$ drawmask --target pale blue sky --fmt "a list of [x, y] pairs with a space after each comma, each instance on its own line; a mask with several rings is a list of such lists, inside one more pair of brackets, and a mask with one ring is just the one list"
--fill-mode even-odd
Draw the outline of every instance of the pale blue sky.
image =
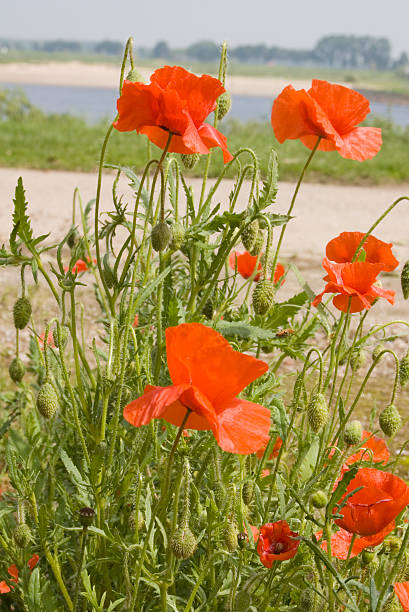
[[225, 39], [232, 45], [251, 43], [263, 43], [294, 48], [311, 48], [320, 37], [327, 34], [341, 33], [363, 35], [387, 36], [392, 43], [394, 56], [404, 50], [409, 52], [409, 37], [407, 28], [409, 21], [409, 0], [133, 0], [0, 0], [0, 37], [40, 39], [63, 38], [81, 40], [125, 40], [129, 35], [133, 35], [137, 46], [151, 46], [160, 39], [165, 39], [173, 46], [184, 46], [201, 39], [209, 39], [219, 42]]

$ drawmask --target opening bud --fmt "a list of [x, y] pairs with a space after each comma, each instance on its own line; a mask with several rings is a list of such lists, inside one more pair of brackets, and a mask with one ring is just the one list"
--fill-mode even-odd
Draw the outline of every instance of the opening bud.
[[95, 516], [95, 512], [92, 508], [88, 507], [84, 507], [79, 510], [79, 521], [82, 526], [86, 528], [90, 526], [92, 523]]

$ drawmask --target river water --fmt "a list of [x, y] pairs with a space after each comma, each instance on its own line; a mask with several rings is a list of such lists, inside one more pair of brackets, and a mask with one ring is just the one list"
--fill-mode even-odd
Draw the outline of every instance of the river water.
[[[23, 90], [32, 104], [47, 113], [55, 113], [62, 114], [67, 113], [82, 117], [92, 123], [104, 118], [111, 118], [115, 113], [117, 90], [107, 88], [61, 86], [32, 84], [18, 85], [2, 83], [0, 88], [15, 89]], [[252, 121], [269, 121], [272, 103], [271, 97], [235, 95], [232, 99], [232, 107], [229, 117], [243, 122]], [[405, 127], [409, 125], [409, 105], [387, 104], [380, 102], [371, 102], [371, 108], [372, 114], [388, 119], [401, 126]]]

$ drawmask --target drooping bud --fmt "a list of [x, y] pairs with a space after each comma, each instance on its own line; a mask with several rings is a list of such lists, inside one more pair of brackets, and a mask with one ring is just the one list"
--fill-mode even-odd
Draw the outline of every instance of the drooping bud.
[[264, 236], [263, 231], [259, 230], [255, 239], [254, 244], [251, 250], [249, 251], [251, 255], [255, 256], [259, 254], [262, 250], [264, 245]]
[[353, 420], [346, 424], [344, 432], [344, 439], [345, 443], [349, 446], [354, 446], [360, 443], [362, 439], [362, 423], [358, 420]]
[[322, 490], [318, 490], [318, 491], [311, 495], [310, 500], [312, 506], [318, 509], [320, 509], [327, 506], [328, 502], [328, 498], [326, 493]]
[[192, 154], [181, 154], [181, 159], [183, 164], [186, 169], [193, 169], [196, 165], [200, 159], [200, 155], [196, 153]]
[[307, 409], [307, 416], [309, 424], [312, 430], [316, 433], [327, 423], [329, 415], [328, 410], [327, 404], [324, 395], [321, 393], [315, 393], [310, 400]]
[[373, 561], [376, 555], [375, 549], [372, 547], [368, 547], [362, 551], [361, 558], [362, 563], [363, 565], [367, 565]]
[[259, 234], [259, 223], [257, 219], [255, 219], [245, 226], [241, 235], [242, 244], [247, 251], [251, 252], [255, 244], [257, 238]]
[[95, 512], [92, 508], [88, 507], [84, 507], [79, 510], [79, 520], [80, 524], [84, 527], [89, 527], [92, 523], [95, 516]]
[[170, 540], [170, 546], [173, 553], [178, 559], [186, 559], [192, 556], [196, 548], [197, 543], [196, 539], [194, 535], [188, 526], [180, 528], [176, 530]]
[[401, 426], [401, 417], [395, 405], [390, 403], [380, 414], [379, 419], [379, 424], [383, 432], [389, 437], [394, 436], [399, 430]]
[[[69, 329], [66, 325], [61, 325], [60, 328], [61, 344], [61, 348], [64, 349], [67, 344], [68, 340], [70, 334]], [[54, 345], [58, 348], [59, 348], [59, 341], [57, 328], [52, 331]]]
[[45, 418], [51, 418], [55, 413], [58, 407], [58, 399], [57, 394], [53, 386], [49, 381], [44, 382], [39, 391], [37, 398], [37, 407], [41, 415]]
[[401, 386], [402, 387], [406, 386], [409, 381], [409, 355], [407, 355], [401, 359], [399, 363], [399, 382]]
[[375, 361], [385, 348], [383, 344], [384, 343], [380, 343], [378, 344], [377, 344], [372, 353], [372, 357], [373, 361]]
[[32, 537], [31, 531], [29, 527], [26, 523], [21, 523], [15, 527], [13, 534], [14, 541], [19, 548], [25, 548], [31, 543]]
[[103, 277], [105, 281], [107, 288], [110, 289], [113, 287], [116, 281], [115, 275], [113, 270], [110, 265], [109, 260], [107, 255], [105, 255], [103, 259]]
[[172, 237], [170, 229], [166, 222], [159, 222], [153, 227], [151, 235], [151, 240], [153, 249], [158, 252], [163, 251], [168, 245]]
[[225, 526], [223, 532], [223, 539], [226, 547], [228, 551], [233, 552], [237, 549], [238, 545], [238, 530], [234, 522], [229, 521]]
[[24, 364], [20, 358], [16, 357], [12, 361], [9, 366], [9, 374], [12, 381], [16, 383], [20, 383], [23, 378], [25, 374], [25, 368]]
[[352, 371], [355, 372], [361, 367], [364, 365], [366, 358], [365, 359], [365, 354], [363, 350], [359, 348], [355, 348], [352, 352], [350, 360], [350, 366]]
[[252, 295], [252, 302], [255, 313], [259, 315], [264, 315], [270, 310], [273, 305], [274, 301], [275, 289], [274, 284], [271, 280], [267, 279], [263, 279], [257, 283]]
[[408, 299], [409, 295], [409, 261], [407, 261], [404, 265], [401, 274], [401, 284], [403, 296], [405, 300]]
[[218, 108], [217, 110], [218, 120], [222, 120], [229, 112], [231, 108], [232, 101], [229, 92], [226, 91], [218, 97]]
[[254, 489], [254, 482], [250, 480], [248, 480], [243, 484], [242, 493], [242, 497], [243, 501], [246, 505], [250, 504], [253, 497]]
[[185, 235], [185, 230], [183, 226], [180, 222], [175, 222], [171, 227], [171, 231], [172, 237], [170, 246], [172, 250], [179, 250], [182, 246], [184, 241]]
[[13, 307], [13, 311], [14, 325], [16, 329], [24, 329], [28, 323], [30, 319], [32, 311], [31, 303], [26, 296], [18, 298]]
[[315, 607], [315, 603], [316, 595], [311, 589], [306, 588], [301, 592], [300, 597], [299, 608], [300, 612], [310, 612], [314, 611]]
[[67, 244], [71, 250], [72, 249], [78, 244], [78, 243], [80, 239], [80, 234], [76, 227], [73, 226], [69, 235], [67, 239]]
[[128, 73], [126, 77], [126, 80], [133, 82], [139, 82], [143, 84], [144, 80], [142, 76], [139, 71], [135, 68], [132, 68]]

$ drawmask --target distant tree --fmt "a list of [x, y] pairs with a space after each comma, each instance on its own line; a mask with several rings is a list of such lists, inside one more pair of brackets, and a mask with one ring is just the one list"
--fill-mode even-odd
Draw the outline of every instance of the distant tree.
[[390, 66], [391, 60], [391, 51], [389, 39], [369, 36], [364, 37], [341, 35], [331, 35], [321, 38], [315, 46], [312, 53], [314, 59], [320, 63], [345, 68], [370, 67], [374, 67], [378, 69], [386, 69]]
[[167, 42], [165, 41], [161, 41], [157, 42], [152, 51], [152, 57], [155, 58], [161, 58], [166, 59], [170, 58], [171, 54], [171, 50]]
[[42, 43], [42, 50], [50, 53], [59, 52], [79, 52], [82, 50], [82, 46], [80, 42], [75, 41], [63, 40], [56, 40], [52, 41], [46, 41]]
[[262, 44], [258, 45], [244, 45], [238, 46], [232, 49], [230, 54], [232, 58], [234, 58], [242, 62], [265, 62], [267, 58], [268, 50], [266, 44]]
[[123, 43], [119, 42], [107, 40], [105, 40], [95, 45], [94, 50], [97, 53], [112, 55], [118, 55], [122, 54], [123, 50]]
[[393, 64], [394, 69], [400, 70], [408, 68], [409, 64], [409, 58], [407, 53], [406, 52], [402, 52], [398, 59], [394, 62], [394, 66]]
[[199, 41], [191, 45], [186, 49], [186, 53], [188, 57], [200, 61], [212, 61], [218, 59], [220, 56], [220, 47], [215, 43], [211, 41]]

